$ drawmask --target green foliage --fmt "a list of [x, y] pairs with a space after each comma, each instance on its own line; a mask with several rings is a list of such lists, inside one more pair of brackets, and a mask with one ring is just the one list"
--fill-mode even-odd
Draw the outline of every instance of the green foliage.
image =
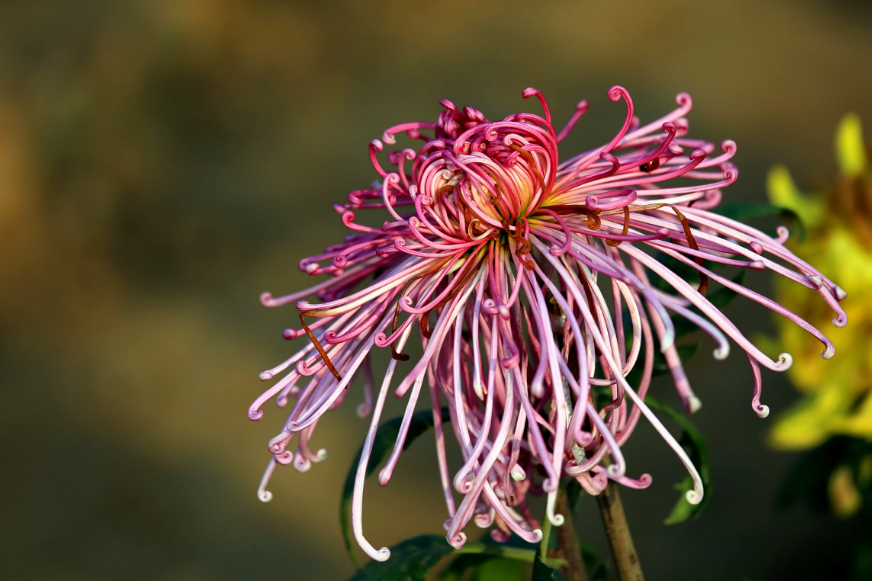
[[535, 553], [530, 544], [513, 535], [507, 543], [497, 543], [488, 536], [479, 542], [467, 542], [460, 551], [460, 555], [453, 560], [440, 575], [440, 581], [458, 581], [468, 571], [475, 569], [477, 577], [484, 569], [489, 576], [493, 571], [502, 570], [506, 567], [488, 564], [494, 561], [501, 561], [505, 560], [521, 562], [533, 562]]
[[467, 571], [475, 569], [479, 571], [490, 561], [498, 558], [496, 556], [488, 554], [462, 554], [455, 558], [440, 575], [439, 579], [442, 581], [459, 581]]
[[[366, 472], [367, 478], [371, 475], [391, 451], [395, 443], [402, 421], [402, 416], [384, 423], [378, 428]], [[346, 548], [354, 565], [359, 569], [360, 565], [352, 549], [352, 536], [350, 524], [349, 507], [352, 497], [356, 472], [362, 453], [362, 446], [353, 461], [345, 482], [340, 503], [340, 515], [341, 527]], [[424, 410], [413, 415], [403, 447], [405, 451], [417, 438], [433, 426], [433, 410]], [[442, 421], [446, 422], [450, 420], [448, 409], [442, 408]]]
[[526, 581], [526, 568], [524, 562], [516, 560], [496, 558], [488, 561], [477, 568], [471, 581]]
[[429, 571], [436, 563], [453, 550], [446, 540], [444, 536], [434, 535], [424, 535], [407, 540], [391, 548], [391, 557], [385, 562], [373, 561], [354, 575], [350, 581], [425, 581]]
[[456, 552], [442, 535], [423, 535], [403, 542], [391, 548], [391, 557], [385, 562], [372, 561], [352, 577], [350, 581], [423, 581], [427, 576], [429, 571], [443, 558], [452, 553], [459, 554], [440, 575], [440, 581], [459, 581], [467, 571], [475, 570], [475, 581], [489, 581], [499, 579], [510, 581], [521, 579], [525, 570], [523, 563], [534, 562], [536, 552], [528, 544], [514, 537], [507, 543], [497, 543], [488, 538], [481, 542], [468, 542]]
[[667, 416], [680, 427], [682, 431], [679, 442], [685, 449], [694, 465], [699, 472], [703, 483], [704, 495], [702, 501], [696, 505], [689, 503], [686, 498], [685, 493], [693, 488], [692, 478], [688, 475], [674, 487], [682, 493], [671, 513], [663, 523], [668, 524], [674, 524], [683, 522], [692, 516], [698, 518], [708, 503], [712, 492], [711, 473], [711, 466], [706, 444], [701, 434], [692, 422], [684, 415], [657, 400], [651, 396], [647, 396], [645, 402], [651, 409], [661, 412]]
[[537, 549], [534, 561], [531, 581], [555, 581], [555, 576], [556, 570], [545, 564], [542, 559], [541, 550], [541, 544], [539, 549]]

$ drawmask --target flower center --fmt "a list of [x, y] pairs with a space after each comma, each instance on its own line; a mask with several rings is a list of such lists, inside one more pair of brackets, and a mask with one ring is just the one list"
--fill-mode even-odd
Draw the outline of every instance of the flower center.
[[436, 221], [446, 230], [465, 239], [473, 239], [489, 230], [502, 230], [517, 235], [516, 224], [537, 210], [549, 196], [553, 185], [557, 166], [557, 140], [551, 124], [536, 115], [519, 113], [497, 122], [488, 122], [476, 109], [466, 108], [461, 112], [448, 102], [442, 101], [447, 110], [440, 115], [435, 139], [427, 144], [419, 153], [424, 155], [415, 173], [417, 192], [422, 197], [418, 213], [432, 214], [431, 224]]

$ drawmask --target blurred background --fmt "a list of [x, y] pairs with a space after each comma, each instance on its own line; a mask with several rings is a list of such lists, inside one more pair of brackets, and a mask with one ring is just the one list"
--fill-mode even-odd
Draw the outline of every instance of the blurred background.
[[[342, 546], [337, 509], [344, 477], [368, 424], [353, 414], [357, 396], [322, 422], [313, 445], [328, 448], [331, 457], [305, 474], [281, 467], [272, 481], [273, 502], [261, 504], [255, 491], [269, 456], [266, 445], [285, 417], [269, 404], [261, 423], [248, 421], [246, 408], [264, 388], [256, 375], [295, 351], [280, 335], [295, 320], [293, 307], [269, 311], [258, 304], [260, 292], [287, 293], [307, 283], [296, 263], [344, 234], [331, 204], [374, 180], [366, 145], [391, 124], [436, 118], [441, 97], [479, 108], [491, 119], [539, 107], [520, 98], [522, 89], [533, 85], [547, 96], [558, 126], [584, 97], [592, 107], [562, 149], [571, 152], [607, 141], [620, 125], [624, 108], [605, 97], [614, 83], [628, 87], [644, 122], [671, 110], [677, 92], [692, 93], [691, 135], [713, 141], [735, 139], [740, 177], [727, 199], [765, 201], [765, 173], [774, 163], [785, 162], [801, 185], [833, 175], [832, 134], [838, 119], [851, 110], [872, 121], [872, 11], [861, 2], [793, 0], [716, 3], [672, 0], [608, 2], [401, 2], [244, 0], [7, 0], [0, 5], [0, 421], [0, 577], [7, 579], [346, 579], [353, 570]], [[675, 502], [682, 467], [651, 430], [640, 429], [627, 446], [631, 470], [654, 475], [650, 490], [623, 492], [640, 557], [649, 580], [841, 579], [849, 567], [852, 526], [798, 508], [777, 510], [773, 497], [795, 457], [766, 447], [771, 420], [759, 420], [750, 409], [751, 375], [741, 353], [716, 363], [705, 349], [688, 367], [704, 406], [694, 419], [707, 439], [714, 468], [714, 495], [701, 520], [673, 526], [661, 524]], [[431, 439], [426, 434], [405, 454], [389, 488], [369, 483], [365, 505], [366, 534], [378, 548], [417, 534], [439, 533], [445, 517]], [[580, 535], [608, 555], [594, 499], [585, 498], [578, 517]], [[764, 400], [777, 415], [797, 397], [783, 377], [765, 372]], [[750, 335], [771, 329], [768, 315], [737, 300], [730, 311]], [[674, 403], [668, 380], [652, 393]], [[751, 281], [759, 290], [770, 288], [765, 277]]]

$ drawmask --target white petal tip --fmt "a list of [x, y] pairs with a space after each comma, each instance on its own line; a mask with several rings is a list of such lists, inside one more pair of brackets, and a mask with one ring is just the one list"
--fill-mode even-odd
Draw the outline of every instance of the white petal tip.
[[792, 366], [793, 360], [792, 356], [788, 353], [783, 353], [779, 355], [776, 365], [776, 371], [784, 371], [788, 369]]
[[689, 413], [696, 413], [702, 406], [702, 401], [697, 397], [693, 395], [686, 398], [685, 403], [686, 408]]

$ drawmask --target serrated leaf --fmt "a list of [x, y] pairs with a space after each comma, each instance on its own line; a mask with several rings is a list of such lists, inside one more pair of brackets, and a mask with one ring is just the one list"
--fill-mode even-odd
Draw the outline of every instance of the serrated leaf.
[[790, 209], [767, 203], [759, 203], [741, 202], [743, 203], [726, 204], [713, 209], [713, 212], [729, 218], [743, 223], [749, 220], [768, 217], [785, 218], [791, 221], [795, 226], [797, 237], [801, 242], [805, 237], [805, 225], [797, 213]]
[[444, 536], [436, 535], [423, 535], [405, 541], [391, 548], [391, 557], [386, 561], [372, 561], [352, 577], [350, 581], [425, 581], [430, 569], [440, 560], [454, 550], [447, 542]]
[[[378, 429], [373, 444], [372, 450], [366, 471], [366, 478], [371, 475], [390, 452], [395, 444], [402, 421], [402, 416], [383, 423]], [[352, 464], [346, 479], [342, 494], [340, 506], [340, 514], [341, 528], [346, 548], [355, 567], [360, 569], [360, 565], [353, 551], [349, 512], [349, 507], [352, 497], [357, 467], [361, 457], [362, 451], [362, 445]], [[433, 426], [433, 410], [424, 410], [413, 415], [403, 447], [405, 451], [417, 438]], [[447, 408], [442, 408], [442, 422], [450, 421], [449, 413]]]
[[703, 499], [699, 504], [693, 505], [688, 502], [684, 493], [692, 488], [692, 478], [688, 474], [675, 488], [683, 493], [670, 514], [664, 522], [666, 524], [674, 524], [685, 521], [692, 516], [698, 518], [710, 500], [712, 491], [710, 458], [708, 454], [707, 447], [702, 435], [693, 423], [685, 416], [651, 396], [647, 396], [644, 401], [652, 410], [659, 411], [667, 416], [680, 427], [682, 431], [679, 442], [685, 449], [700, 475], [703, 485]]

